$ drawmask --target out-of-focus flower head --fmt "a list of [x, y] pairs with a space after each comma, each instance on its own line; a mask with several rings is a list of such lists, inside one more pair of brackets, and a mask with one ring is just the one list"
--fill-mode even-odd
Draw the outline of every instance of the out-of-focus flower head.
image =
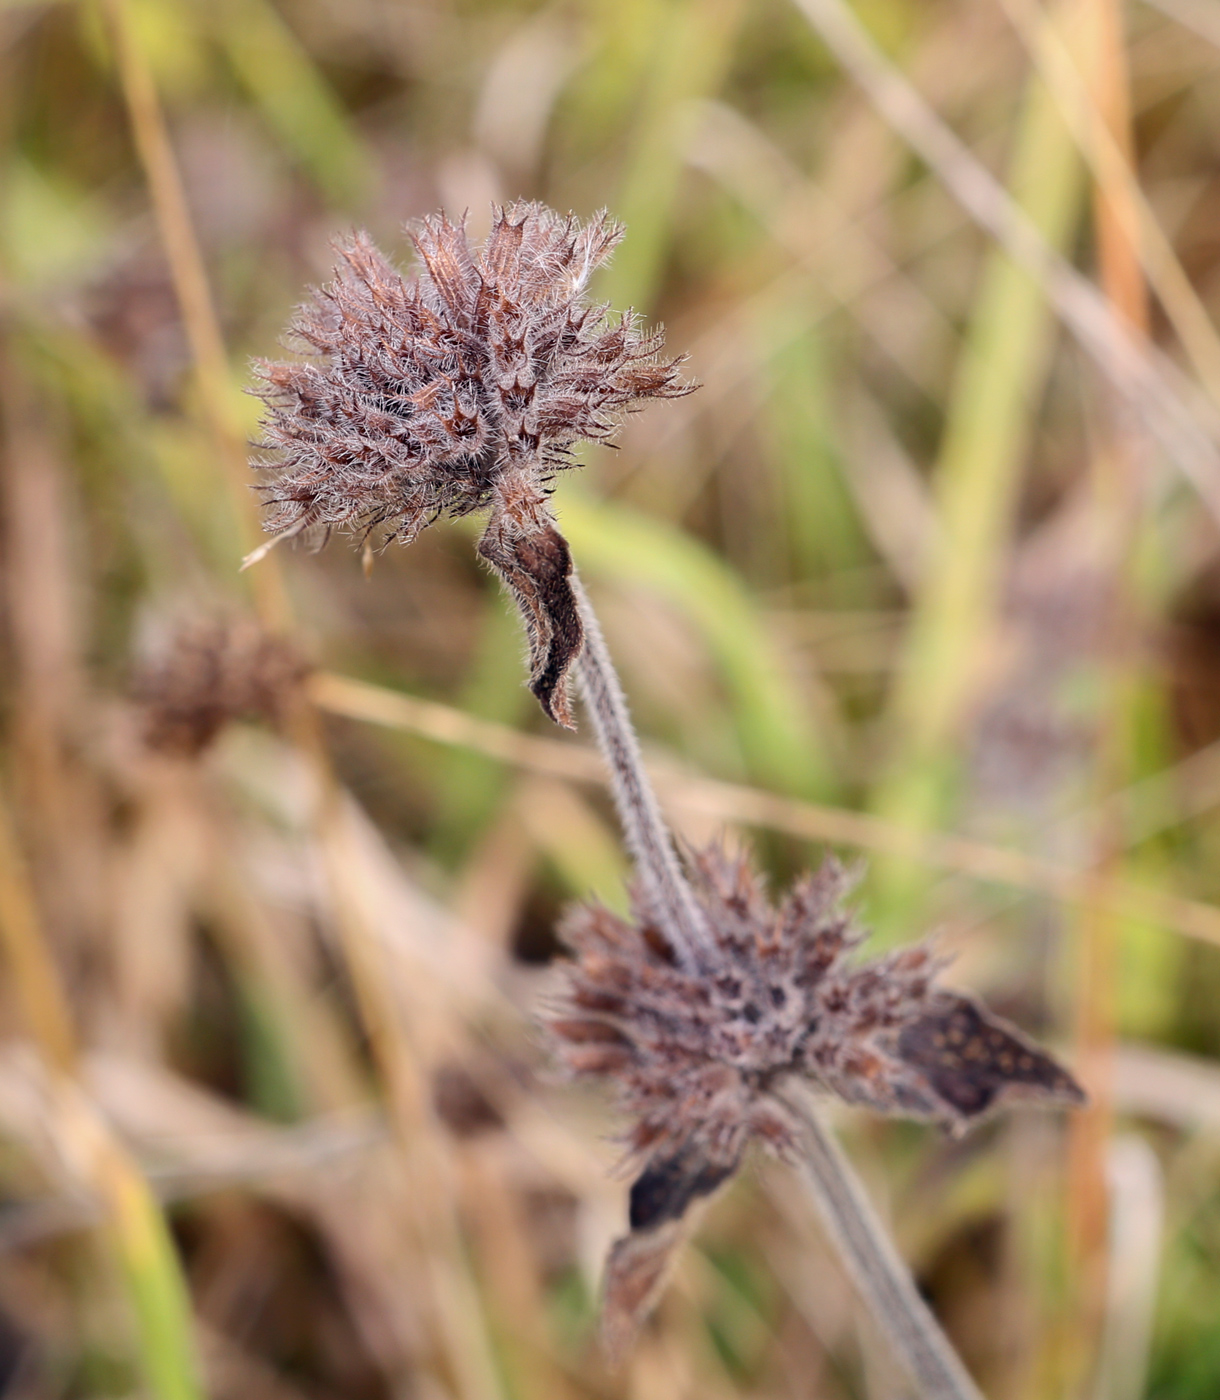
[[440, 215], [424, 220], [412, 234], [421, 265], [411, 278], [399, 274], [362, 232], [340, 245], [334, 281], [314, 292], [290, 323], [291, 343], [309, 356], [298, 362], [258, 362], [259, 393], [267, 403], [263, 443], [276, 454], [258, 466], [268, 474], [266, 529], [278, 533], [337, 528], [409, 542], [440, 514], [490, 510], [478, 552], [501, 576], [522, 610], [531, 642], [531, 688], [553, 720], [571, 724], [565, 681], [584, 639], [570, 582], [571, 556], [546, 500], [552, 474], [572, 465], [571, 448], [582, 440], [605, 441], [614, 433], [622, 414], [646, 399], [677, 397], [693, 388], [679, 379], [679, 361], [659, 359], [662, 335], [642, 332], [630, 311], [611, 324], [605, 307], [587, 301], [588, 280], [621, 238], [624, 230], [602, 213], [585, 224], [533, 202], [498, 210], [484, 246], [471, 248], [464, 228]]
[[243, 719], [282, 724], [311, 668], [303, 656], [283, 638], [270, 635], [253, 621], [240, 618], [201, 618], [177, 627], [139, 668], [133, 681], [133, 698], [142, 710], [144, 741], [154, 751], [195, 758], [208, 747], [227, 723]]

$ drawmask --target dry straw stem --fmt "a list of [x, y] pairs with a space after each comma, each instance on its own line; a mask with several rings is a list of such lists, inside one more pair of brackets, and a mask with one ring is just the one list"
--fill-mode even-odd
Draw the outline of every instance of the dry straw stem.
[[[1105, 188], [1107, 219], [1130, 248], [1138, 276], [1141, 268], [1152, 286], [1194, 370], [1214, 403], [1220, 406], [1220, 337], [1143, 193], [1121, 139], [1099, 104], [1104, 96], [1099, 92], [1095, 99], [1063, 39], [1030, 0], [1000, 0], [1004, 10], [1030, 52], [1047, 87], [1051, 91], [1099, 185]], [[1107, 287], [1102, 285], [1110, 302], [1140, 334], [1147, 335], [1147, 327], [1132, 319]]]
[[[123, 92], [139, 157], [146, 175], [197, 372], [202, 408], [220, 452], [241, 525], [244, 554], [261, 533], [253, 494], [250, 490], [245, 448], [230, 407], [231, 384], [221, 331], [199, 246], [152, 75], [133, 28], [127, 0], [106, 0], [106, 10], [113, 34]], [[341, 800], [313, 716], [302, 707], [294, 717], [295, 736], [312, 760], [319, 786], [316, 830], [331, 888], [344, 950], [360, 1000], [360, 1008], [405, 1141], [412, 1139], [420, 1119], [404, 1122], [402, 1082], [410, 1056], [392, 1032], [399, 1016], [378, 963], [377, 952], [343, 875], [342, 843], [336, 815]], [[453, 1231], [447, 1241], [437, 1241], [434, 1228], [425, 1247], [435, 1271], [436, 1294], [450, 1362], [467, 1400], [485, 1400], [498, 1394], [478, 1306]], [[254, 597], [264, 623], [271, 629], [281, 627], [288, 621], [288, 607], [275, 559], [254, 572]]]
[[839, 1252], [858, 1291], [877, 1318], [926, 1400], [982, 1400], [982, 1395], [965, 1370], [918, 1291], [908, 1269], [891, 1244], [885, 1230], [839, 1144], [821, 1122], [808, 1094], [789, 1090], [782, 1098], [800, 1130], [800, 1152], [795, 1161], [799, 1175], [814, 1201], [826, 1231]]
[[64, 1074], [72, 1072], [76, 1061], [76, 1044], [66, 1001], [44, 937], [36, 904], [5, 803], [0, 799], [0, 939], [8, 962], [10, 978], [30, 1033], [52, 1066]]
[[[1015, 851], [948, 834], [917, 830], [862, 813], [792, 799], [740, 785], [694, 776], [652, 763], [648, 771], [671, 805], [703, 816], [776, 830], [810, 841], [827, 841], [920, 861], [937, 868], [1075, 904], [1098, 900], [1115, 913], [1150, 922], [1199, 941], [1220, 945], [1220, 909], [1131, 882], [1113, 882], [1091, 871], [1067, 867]], [[309, 696], [320, 709], [352, 719], [404, 730], [443, 744], [471, 749], [506, 763], [570, 781], [605, 782], [605, 767], [596, 752], [584, 746], [532, 736], [445, 706], [330, 673], [318, 673], [308, 683]]]
[[[204, 412], [221, 452], [229, 483], [240, 511], [245, 548], [261, 535], [254, 494], [250, 489], [245, 449], [235, 428], [229, 405], [230, 380], [223, 339], [199, 246], [152, 75], [133, 28], [127, 0], [106, 0], [106, 10], [114, 38], [122, 87], [136, 146], [151, 192], [157, 220], [196, 367]], [[298, 713], [295, 726], [305, 751], [314, 759], [319, 778], [319, 825], [326, 848], [330, 812], [338, 797], [326, 762], [317, 728], [308, 715]], [[279, 584], [276, 559], [269, 561], [254, 576], [265, 583], [258, 597], [266, 623], [283, 622], [286, 605]], [[370, 1011], [374, 1025], [380, 1019]]]
[[1220, 48], [1220, 13], [1211, 0], [1144, 0], [1152, 7]]
[[317, 788], [310, 820], [331, 901], [331, 909], [360, 1016], [386, 1097], [390, 1122], [411, 1178], [412, 1225], [428, 1277], [428, 1296], [448, 1367], [462, 1400], [500, 1400], [501, 1393], [480, 1301], [465, 1258], [457, 1212], [452, 1171], [429, 1099], [422, 1058], [405, 1023], [383, 946], [377, 935], [367, 882], [360, 877], [361, 861], [347, 800], [326, 760], [314, 712], [303, 708], [298, 718]]
[[[261, 535], [256, 503], [249, 485], [245, 445], [231, 405], [232, 384], [219, 321], [210, 289], [206, 270], [152, 74], [133, 27], [128, 0], [105, 0], [105, 10], [113, 37], [121, 85], [137, 151], [150, 190], [156, 218], [197, 375], [201, 407], [222, 462], [239, 527], [243, 555]], [[273, 566], [256, 573], [252, 586], [256, 605], [265, 624], [274, 628], [287, 620], [281, 576]]]
[[[1118, 316], [1142, 334], [1148, 334], [1149, 302], [1143, 272], [1146, 267], [1167, 306], [1166, 290], [1181, 292], [1206, 329], [1201, 341], [1211, 360], [1194, 355], [1196, 370], [1210, 382], [1214, 399], [1220, 344], [1146, 205], [1133, 172], [1134, 150], [1122, 11], [1116, 0], [1075, 0], [1086, 27], [1080, 73], [1048, 25], [1031, 26], [1023, 0], [1002, 0], [1036, 54], [1046, 82], [1058, 95], [1085, 151], [1093, 153], [1095, 226], [1101, 286]], [[1092, 903], [1081, 909], [1077, 927], [1076, 1046], [1079, 1059], [1088, 1066], [1090, 1102], [1069, 1124], [1067, 1227], [1076, 1287], [1064, 1319], [1067, 1363], [1082, 1375], [1094, 1364], [1102, 1376], [1123, 1352], [1114, 1307], [1121, 1306], [1111, 1245], [1118, 1223], [1108, 1167], [1114, 1150], [1113, 1091], [1121, 921], [1113, 911]], [[1092, 467], [1093, 513], [1110, 543], [1105, 562], [1111, 570], [1099, 659], [1107, 698], [1099, 713], [1093, 781], [1098, 794], [1120, 789], [1130, 776], [1130, 739], [1137, 717], [1135, 687], [1140, 606], [1130, 562], [1136, 552], [1147, 453], [1144, 436], [1107, 413], [1094, 446]], [[1126, 840], [1119, 809], [1098, 804], [1091, 841], [1094, 868], [1109, 876], [1121, 874]], [[1095, 1345], [1105, 1337], [1103, 1356], [1094, 1362]], [[1140, 244], [1159, 255], [1141, 260]], [[1157, 279], [1157, 266], [1175, 275]]]
[[84, 1186], [101, 1200], [105, 1220], [137, 1320], [142, 1363], [151, 1391], [162, 1400], [203, 1400], [194, 1347], [189, 1294], [165, 1219], [142, 1173], [75, 1082], [76, 1046], [64, 993], [51, 958], [34, 897], [4, 802], [0, 799], [0, 935], [18, 1004], [51, 1074], [51, 1114], [48, 1126], [59, 1153]]
[[794, 0], [806, 18], [891, 126], [928, 164], [971, 217], [998, 240], [1012, 258], [1037, 280], [1060, 318], [1191, 483], [1216, 521], [1220, 523], [1220, 456], [1213, 417], [1166, 358], [1115, 315], [1104, 296], [1045, 241], [1007, 192], [881, 51], [842, 0]]

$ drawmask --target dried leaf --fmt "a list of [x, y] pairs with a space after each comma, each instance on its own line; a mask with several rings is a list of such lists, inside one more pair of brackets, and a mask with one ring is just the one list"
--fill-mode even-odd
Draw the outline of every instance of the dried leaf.
[[671, 1221], [654, 1230], [635, 1232], [616, 1241], [608, 1254], [603, 1285], [601, 1321], [601, 1342], [608, 1358], [615, 1365], [626, 1356], [664, 1288], [680, 1248], [690, 1233], [691, 1223], [688, 1219]]
[[568, 675], [583, 646], [584, 634], [571, 582], [572, 560], [568, 544], [540, 505], [532, 515], [511, 520], [509, 511], [498, 501], [478, 546], [478, 553], [497, 571], [516, 601], [525, 622], [530, 650], [530, 688], [550, 718], [568, 728], [575, 728], [567, 689]]
[[904, 1063], [916, 1070], [962, 1128], [1007, 1100], [1026, 1098], [1050, 1100], [1078, 1106], [1086, 1100], [1082, 1089], [1059, 1064], [1010, 1025], [967, 996], [941, 994], [931, 1012], [904, 1026], [898, 1038], [898, 1052]]
[[651, 1159], [631, 1188], [629, 1200], [629, 1220], [633, 1230], [651, 1230], [668, 1221], [680, 1219], [694, 1200], [710, 1195], [737, 1170], [737, 1161], [720, 1164], [711, 1163], [697, 1151], [688, 1148], [675, 1154], [661, 1154]]

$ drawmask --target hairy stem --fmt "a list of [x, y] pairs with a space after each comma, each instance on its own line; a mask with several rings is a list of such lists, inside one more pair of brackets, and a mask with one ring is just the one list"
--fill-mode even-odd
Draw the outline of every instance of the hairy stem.
[[926, 1400], [984, 1400], [919, 1293], [908, 1270], [895, 1249], [853, 1169], [832, 1134], [824, 1127], [806, 1094], [789, 1091], [782, 1098], [801, 1128], [800, 1175], [816, 1204], [825, 1229], [838, 1250], [857, 1289]]
[[610, 657], [593, 606], [575, 574], [572, 581], [586, 638], [576, 668], [577, 681], [611, 778], [613, 794], [627, 844], [655, 915], [673, 944], [678, 958], [686, 968], [697, 971], [709, 939], [705, 920], [679, 864], [670, 835], [649, 780], [618, 676]]

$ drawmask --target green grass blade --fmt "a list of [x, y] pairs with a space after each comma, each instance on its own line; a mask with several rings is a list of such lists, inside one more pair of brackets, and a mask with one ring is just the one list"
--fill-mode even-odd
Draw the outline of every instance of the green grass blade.
[[228, 0], [214, 11], [217, 36], [235, 73], [282, 142], [330, 199], [341, 206], [358, 201], [372, 184], [372, 165], [344, 110], [309, 55], [272, 6], [261, 0]]
[[194, 1348], [190, 1299], [173, 1241], [160, 1207], [141, 1175], [124, 1162], [116, 1162], [109, 1204], [114, 1214], [111, 1232], [135, 1312], [143, 1367], [152, 1393], [160, 1400], [206, 1400]]
[[694, 100], [717, 92], [730, 60], [744, 8], [740, 0], [677, 0], [652, 13], [658, 28], [652, 47], [654, 62], [641, 98], [623, 176], [612, 206], [615, 216], [627, 225], [630, 236], [617, 251], [613, 262], [599, 278], [598, 291], [616, 307], [650, 307], [660, 278], [679, 193], [685, 141], [695, 117]]
[[[934, 487], [943, 536], [917, 600], [888, 718], [893, 747], [888, 771], [873, 798], [874, 811], [897, 822], [921, 827], [945, 822], [960, 768], [960, 727], [978, 684], [995, 620], [1021, 480], [1034, 429], [1035, 414], [1054, 345], [1054, 319], [1040, 286], [1002, 252], [994, 248], [988, 257], [962, 349], [935, 472]], [[1016, 134], [1008, 187], [1050, 244], [1061, 249], [1071, 241], [1082, 209], [1083, 169], [1073, 141], [1050, 94], [1036, 77], [1030, 83]], [[902, 876], [892, 867], [878, 873], [881, 906], [910, 893], [911, 871]]]
[[593, 576], [601, 575], [654, 589], [684, 611], [698, 629], [730, 695], [733, 722], [750, 775], [759, 782], [794, 795], [825, 796], [834, 790], [833, 764], [812, 723], [810, 710], [768, 629], [766, 621], [736, 574], [700, 542], [659, 520], [610, 503], [590, 504], [574, 498], [565, 499], [559, 515], [579, 566]]

